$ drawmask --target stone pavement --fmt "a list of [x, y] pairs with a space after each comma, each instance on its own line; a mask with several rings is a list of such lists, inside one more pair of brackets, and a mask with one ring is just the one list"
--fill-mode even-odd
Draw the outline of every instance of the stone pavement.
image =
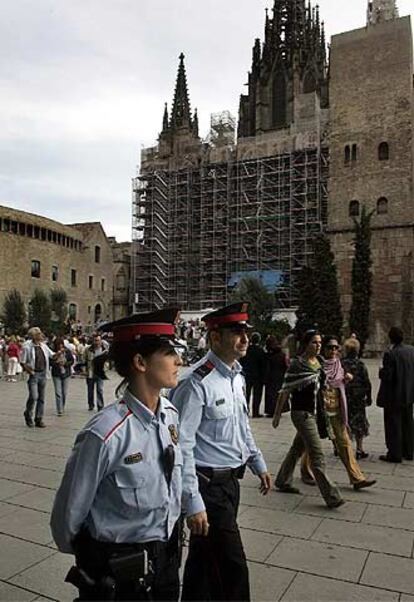
[[[250, 568], [253, 601], [319, 601], [386, 600], [414, 602], [414, 463], [405, 462], [400, 465], [389, 465], [378, 461], [378, 455], [384, 452], [381, 411], [374, 407], [368, 409], [372, 433], [365, 443], [371, 457], [361, 462], [366, 473], [378, 479], [377, 487], [356, 493], [349, 485], [345, 471], [333, 455], [330, 443], [325, 443], [329, 473], [340, 485], [347, 504], [336, 510], [327, 510], [315, 489], [297, 482], [304, 496], [281, 494], [273, 491], [266, 497], [259, 496], [257, 479], [249, 474], [242, 483], [242, 501], [239, 520]], [[76, 590], [62, 581], [73, 559], [56, 551], [49, 529], [49, 514], [54, 495], [75, 435], [90, 415], [86, 409], [86, 382], [77, 378], [71, 380], [67, 413], [63, 418], [54, 414], [53, 385], [49, 381], [47, 390], [46, 429], [28, 429], [24, 424], [22, 415], [26, 393], [26, 383], [0, 383], [0, 600], [32, 601], [37, 600], [72, 600]], [[276, 471], [293, 437], [293, 429], [288, 416], [284, 416], [278, 430], [274, 432], [268, 419], [257, 419], [252, 422], [256, 438], [264, 453], [272, 474]], [[113, 375], [106, 386], [106, 400], [110, 400], [119, 378]], [[377, 372], [379, 362], [369, 361], [372, 376]]]

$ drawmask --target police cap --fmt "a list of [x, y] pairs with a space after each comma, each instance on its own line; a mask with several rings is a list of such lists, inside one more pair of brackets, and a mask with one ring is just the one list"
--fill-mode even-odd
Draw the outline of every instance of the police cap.
[[248, 329], [252, 328], [250, 324], [248, 324], [248, 310], [249, 304], [245, 302], [239, 302], [227, 306], [205, 315], [202, 319], [209, 330], [214, 330], [220, 328], [229, 328], [237, 326], [243, 327]]
[[148, 313], [134, 314], [128, 317], [112, 322], [103, 324], [99, 328], [100, 332], [113, 333], [113, 341], [116, 343], [126, 343], [138, 340], [144, 337], [159, 337], [160, 340], [169, 341], [172, 346], [182, 346], [175, 336], [175, 331], [180, 312], [177, 308], [170, 308]]

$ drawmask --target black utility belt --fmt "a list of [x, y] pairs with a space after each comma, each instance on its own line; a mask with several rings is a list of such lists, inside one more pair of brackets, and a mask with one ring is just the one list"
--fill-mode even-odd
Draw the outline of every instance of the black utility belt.
[[242, 479], [244, 476], [246, 468], [246, 465], [242, 465], [236, 468], [216, 468], [196, 466], [196, 472], [201, 478], [208, 479], [211, 483], [225, 482], [233, 478]]
[[169, 542], [157, 541], [151, 541], [143, 543], [121, 543], [105, 542], [96, 540], [89, 536], [90, 545], [100, 551], [108, 555], [119, 555], [137, 552], [138, 553], [146, 551], [152, 556], [157, 554], [161, 551], [165, 550], [169, 544]]

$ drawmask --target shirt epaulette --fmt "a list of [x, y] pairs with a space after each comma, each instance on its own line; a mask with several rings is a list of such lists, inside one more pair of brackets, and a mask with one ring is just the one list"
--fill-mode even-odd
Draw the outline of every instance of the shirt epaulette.
[[178, 409], [171, 405], [166, 405], [165, 407], [164, 405], [164, 410], [171, 410], [178, 414]]
[[205, 378], [208, 374], [210, 374], [215, 367], [215, 366], [212, 362], [208, 360], [193, 371], [193, 374], [198, 376], [201, 380]]

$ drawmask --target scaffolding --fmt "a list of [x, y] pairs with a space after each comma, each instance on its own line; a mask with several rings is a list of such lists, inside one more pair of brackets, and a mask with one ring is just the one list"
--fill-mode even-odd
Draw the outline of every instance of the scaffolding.
[[234, 273], [277, 272], [282, 276], [276, 291], [280, 308], [293, 308], [296, 304], [295, 282], [298, 271], [308, 262], [312, 252], [311, 241], [315, 233], [320, 232], [326, 223], [327, 212], [329, 156], [327, 148], [311, 148], [270, 157], [217, 163], [184, 169], [146, 172], [134, 181], [134, 231], [135, 248], [134, 289], [138, 297], [140, 310], [147, 311], [173, 304], [187, 310], [198, 310], [223, 304], [227, 301], [229, 281]]

